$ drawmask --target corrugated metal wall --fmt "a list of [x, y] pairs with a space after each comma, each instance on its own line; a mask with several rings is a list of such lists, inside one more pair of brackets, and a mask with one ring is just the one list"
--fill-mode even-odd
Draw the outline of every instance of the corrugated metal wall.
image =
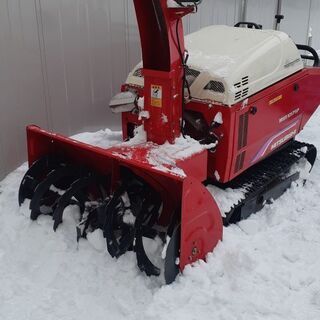
[[[107, 106], [111, 96], [118, 91], [128, 72], [140, 58], [139, 39], [133, 7], [132, 0], [0, 0], [0, 177], [14, 168], [26, 158], [25, 140], [25, 126], [32, 122], [45, 128], [69, 135], [84, 130], [95, 130], [102, 127], [118, 127], [118, 118], [110, 113]], [[312, 25], [315, 45], [320, 47], [320, 24], [316, 16], [320, 11], [320, 0], [297, 1], [287, 0], [283, 2], [286, 19], [282, 26], [298, 41], [305, 44], [310, 23]], [[238, 21], [241, 0], [204, 0], [198, 14], [186, 19], [185, 24], [188, 33], [210, 24], [225, 24], [232, 25]], [[276, 0], [248, 0], [248, 19], [262, 23], [266, 27], [272, 27]]]

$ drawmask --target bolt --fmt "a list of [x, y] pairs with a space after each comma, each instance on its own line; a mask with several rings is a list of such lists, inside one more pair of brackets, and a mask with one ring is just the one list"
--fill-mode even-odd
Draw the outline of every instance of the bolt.
[[197, 247], [193, 247], [192, 252], [192, 256], [195, 256], [199, 254], [200, 252], [198, 248]]

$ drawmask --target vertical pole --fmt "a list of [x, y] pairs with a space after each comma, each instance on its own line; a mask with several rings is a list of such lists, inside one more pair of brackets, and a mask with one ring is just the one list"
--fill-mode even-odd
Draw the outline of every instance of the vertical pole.
[[240, 22], [246, 22], [247, 16], [247, 0], [241, 0], [240, 16]]
[[312, 47], [313, 33], [312, 27], [311, 24], [311, 16], [312, 12], [313, 2], [314, 1], [310, 0], [309, 11], [308, 22], [307, 39], [307, 45]]
[[274, 30], [279, 30], [280, 28], [280, 24], [282, 19], [284, 19], [284, 16], [282, 14], [282, 0], [278, 0], [277, 2], [276, 11], [275, 19]]

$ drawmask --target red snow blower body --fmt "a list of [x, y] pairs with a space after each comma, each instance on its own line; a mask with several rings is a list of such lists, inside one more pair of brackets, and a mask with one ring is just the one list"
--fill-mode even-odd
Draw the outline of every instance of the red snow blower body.
[[[152, 262], [144, 246], [143, 238], [160, 238], [164, 244], [164, 273], [167, 284], [172, 282], [180, 270], [211, 252], [222, 238], [223, 223], [236, 222], [259, 210], [266, 202], [281, 195], [300, 174], [291, 170], [296, 163], [305, 159], [313, 166], [316, 156], [316, 149], [311, 145], [295, 141], [295, 137], [303, 128], [320, 103], [320, 94], [316, 90], [320, 85], [320, 71], [315, 67], [288, 69], [301, 62], [300, 56], [291, 60], [284, 58], [284, 67], [278, 72], [279, 78], [274, 71], [269, 82], [264, 78], [262, 87], [250, 88], [250, 78], [257, 74], [256, 69], [268, 70], [254, 60], [252, 76], [240, 77], [229, 93], [227, 78], [203, 80], [205, 85], [197, 84], [201, 78], [212, 77], [212, 73], [205, 71], [200, 61], [197, 72], [188, 67], [182, 21], [182, 17], [195, 11], [198, 1], [178, 1], [176, 6], [170, 7], [165, 0], [134, 0], [141, 39], [143, 66], [134, 70], [121, 90], [124, 95], [111, 106], [116, 111], [121, 108], [124, 143], [105, 149], [82, 143], [61, 135], [47, 132], [36, 126], [27, 126], [29, 169], [20, 185], [19, 204], [30, 198], [31, 219], [36, 219], [41, 214], [52, 214], [55, 230], [62, 221], [64, 209], [69, 205], [78, 205], [81, 217], [78, 227], [78, 238], [98, 228], [102, 228], [107, 241], [108, 251], [115, 258], [130, 250], [136, 253], [139, 268], [149, 275], [160, 275], [160, 268]], [[223, 190], [242, 188], [245, 196], [232, 204], [227, 212], [221, 212], [214, 198], [205, 186], [210, 183]], [[263, 45], [270, 40], [272, 54], [277, 55], [277, 43], [274, 34], [264, 36]], [[145, 141], [137, 139], [137, 128], [144, 126]], [[252, 32], [232, 27], [226, 34], [237, 32]], [[187, 76], [192, 74], [199, 78], [192, 85]], [[221, 98], [203, 97], [209, 90]], [[122, 97], [133, 99], [129, 102], [123, 103]], [[288, 44], [291, 54], [295, 50]], [[214, 36], [211, 45], [215, 46]], [[190, 43], [197, 45], [191, 38]], [[318, 58], [314, 55], [315, 64]]]

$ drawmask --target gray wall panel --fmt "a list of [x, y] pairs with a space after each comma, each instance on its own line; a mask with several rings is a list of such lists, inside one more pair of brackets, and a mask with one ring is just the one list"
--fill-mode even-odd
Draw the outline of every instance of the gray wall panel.
[[256, 22], [260, 24], [262, 24], [264, 29], [272, 29], [274, 26], [274, 18], [276, 10], [276, 6], [277, 0], [267, 0], [269, 1], [261, 0], [248, 0], [247, 15], [247, 21]]
[[[106, 126], [116, 128], [119, 124], [119, 117], [112, 115], [108, 109], [108, 103], [112, 95], [116, 93], [130, 70], [141, 58], [138, 29], [132, 0], [0, 0], [0, 177], [14, 168], [26, 158], [25, 137], [25, 126], [29, 123], [35, 123], [45, 128], [69, 135], [85, 130], [95, 130]], [[296, 0], [284, 0], [286, 20], [283, 24], [282, 29], [290, 32], [294, 39], [300, 42], [306, 42], [309, 19], [309, 4], [311, 4], [310, 24], [313, 29], [314, 43], [320, 48], [320, 24], [318, 20], [320, 9], [319, 0], [300, 1]], [[241, 0], [205, 0], [199, 8], [199, 13], [185, 19], [184, 24], [188, 33], [211, 24], [225, 24], [232, 25], [239, 20]], [[265, 27], [272, 27], [273, 21], [275, 0], [266, 1], [260, 0], [248, 0], [248, 20], [261, 22]]]
[[312, 0], [311, 2], [310, 21], [310, 25], [312, 37], [312, 46], [313, 46], [318, 49], [320, 49], [320, 24], [319, 20], [320, 14], [320, 1], [318, 0]]
[[302, 44], [307, 43], [308, 32], [309, 26], [310, 4], [310, 0], [303, 0], [305, 1], [297, 0], [283, 0], [283, 11], [285, 14], [285, 18], [281, 25], [281, 29], [289, 34], [295, 42]]
[[127, 64], [129, 67], [129, 69], [133, 68], [137, 63], [137, 62], [141, 60], [140, 41], [136, 17], [134, 13], [133, 15], [134, 9], [133, 1], [125, 1], [126, 5], [126, 36], [127, 60]]
[[234, 25], [239, 19], [239, 11], [241, 0], [212, 0], [210, 1], [204, 1], [199, 7], [199, 11], [197, 14], [191, 15], [189, 21], [187, 29], [187, 33], [195, 31], [203, 27], [213, 24], [221, 24]]
[[28, 0], [20, 1], [16, 0], [0, 0], [0, 110], [1, 114], [0, 118], [1, 152], [0, 156], [1, 160], [0, 175], [4, 174], [12, 169], [25, 158], [25, 123], [37, 123], [42, 126], [47, 127], [47, 110], [44, 101], [44, 88], [39, 47], [37, 21], [34, 8], [34, 0]]

